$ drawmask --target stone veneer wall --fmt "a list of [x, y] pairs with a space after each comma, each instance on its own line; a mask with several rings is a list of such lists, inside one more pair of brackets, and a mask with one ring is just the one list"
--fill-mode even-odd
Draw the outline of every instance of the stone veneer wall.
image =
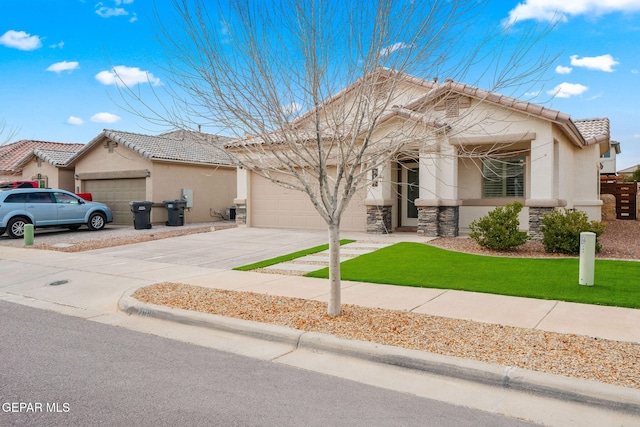
[[442, 237], [457, 237], [459, 234], [459, 206], [440, 206], [438, 214], [438, 235]]
[[437, 237], [439, 234], [440, 208], [431, 206], [427, 207], [418, 206], [418, 228], [417, 232], [424, 235], [428, 237]]
[[236, 225], [240, 226], [241, 225], [246, 225], [247, 221], [247, 205], [237, 204], [236, 207]]
[[423, 234], [428, 237], [455, 237], [459, 235], [459, 206], [442, 206], [440, 207], [418, 207], [418, 233]]
[[380, 234], [388, 234], [392, 233], [392, 206], [377, 206], [367, 206], [367, 222], [366, 229], [367, 233]]
[[543, 235], [541, 230], [542, 226], [541, 218], [546, 215], [553, 213], [555, 208], [551, 207], [529, 207], [529, 234], [533, 240], [543, 240]]

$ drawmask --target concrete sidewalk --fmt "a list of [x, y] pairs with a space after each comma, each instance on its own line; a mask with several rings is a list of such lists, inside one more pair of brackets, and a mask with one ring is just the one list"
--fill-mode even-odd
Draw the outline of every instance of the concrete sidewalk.
[[[513, 388], [520, 382], [522, 392], [544, 394], [616, 409], [640, 418], [640, 391], [551, 375], [490, 365], [376, 345], [374, 350], [363, 343], [352, 343], [306, 334], [303, 341], [299, 331], [280, 331], [273, 335], [272, 325], [262, 325], [141, 304], [127, 297], [136, 288], [164, 281], [171, 281], [207, 287], [328, 301], [327, 281], [296, 276], [234, 271], [230, 268], [326, 243], [326, 232], [238, 228], [78, 253], [67, 253], [0, 246], [0, 299], [58, 311], [67, 314], [96, 320], [110, 318], [118, 314], [119, 304], [126, 311], [188, 324], [213, 328], [276, 340], [278, 335], [288, 347], [283, 353], [311, 348], [317, 351], [335, 352], [352, 357], [362, 354], [371, 361], [404, 361], [395, 365], [413, 369], [428, 369], [432, 372], [497, 386], [507, 384]], [[446, 290], [401, 287], [342, 281], [342, 303], [399, 310], [534, 329], [640, 343], [640, 310], [598, 306]], [[386, 236], [375, 236], [362, 233], [344, 233], [342, 237], [358, 240], [351, 249], [343, 251], [345, 255], [355, 256], [398, 241], [426, 241], [424, 237], [402, 233]]]

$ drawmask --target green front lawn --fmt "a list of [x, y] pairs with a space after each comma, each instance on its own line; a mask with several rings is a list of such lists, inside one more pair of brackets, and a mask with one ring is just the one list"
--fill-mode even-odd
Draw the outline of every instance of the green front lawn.
[[[233, 268], [233, 270], [244, 271], [248, 271], [256, 269], [263, 268], [280, 263], [285, 262], [327, 250], [329, 246], [328, 244], [318, 246], [281, 256], [270, 259], [239, 267]], [[355, 240], [343, 239], [339, 241], [341, 246], [347, 244], [355, 242]]]
[[[423, 244], [406, 242], [393, 245], [341, 263], [341, 279], [356, 281], [396, 285], [461, 290], [515, 296], [635, 308], [640, 308], [640, 262], [596, 260], [594, 287], [578, 285], [579, 260], [575, 258], [538, 259], [482, 256], [449, 251]], [[328, 278], [328, 268], [306, 274], [307, 277]]]

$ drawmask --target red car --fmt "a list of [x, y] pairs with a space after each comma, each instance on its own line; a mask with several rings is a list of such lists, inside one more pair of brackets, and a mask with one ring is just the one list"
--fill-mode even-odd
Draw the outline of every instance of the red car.
[[39, 188], [39, 187], [38, 183], [34, 181], [20, 180], [18, 181], [12, 181], [0, 182], [0, 189], [26, 188]]

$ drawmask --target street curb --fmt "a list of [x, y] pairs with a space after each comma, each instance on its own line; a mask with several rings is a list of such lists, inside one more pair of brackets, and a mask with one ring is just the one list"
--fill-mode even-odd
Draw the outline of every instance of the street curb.
[[242, 335], [291, 345], [297, 350], [324, 351], [398, 367], [410, 369], [487, 385], [590, 406], [596, 406], [633, 415], [640, 415], [640, 390], [616, 386], [578, 378], [574, 378], [443, 355], [367, 342], [343, 339], [330, 335], [314, 332], [306, 332], [287, 327], [250, 321], [144, 303], [137, 300], [131, 296], [136, 289], [124, 293], [118, 304], [121, 311], [131, 314], [161, 319], [188, 325], [204, 327]]
[[125, 291], [118, 304], [120, 310], [126, 313], [166, 320], [186, 325], [210, 328], [222, 331], [244, 335], [249, 337], [288, 344], [296, 347], [304, 331], [297, 330], [283, 326], [256, 322], [187, 310], [143, 303], [131, 296], [136, 289]]

